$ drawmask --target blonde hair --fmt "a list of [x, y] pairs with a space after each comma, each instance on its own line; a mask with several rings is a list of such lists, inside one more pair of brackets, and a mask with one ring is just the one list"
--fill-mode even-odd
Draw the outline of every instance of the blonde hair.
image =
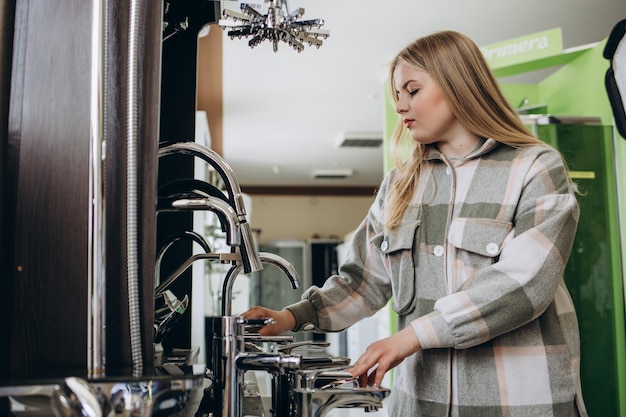
[[[400, 63], [404, 63], [429, 74], [441, 90], [453, 115], [470, 131], [482, 138], [490, 138], [513, 147], [522, 147], [545, 144], [530, 133], [500, 90], [499, 86], [478, 46], [468, 37], [460, 33], [452, 31], [442, 31], [418, 39], [403, 49], [392, 61], [390, 67], [390, 85], [394, 102], [398, 103], [398, 94], [395, 88], [394, 71]], [[408, 131], [400, 119], [392, 135], [392, 159], [398, 171], [389, 189], [385, 223], [387, 229], [394, 229], [399, 225], [403, 215], [411, 200], [422, 169], [422, 163], [426, 146], [412, 140], [410, 156], [405, 163], [401, 158], [402, 143], [408, 138]]]

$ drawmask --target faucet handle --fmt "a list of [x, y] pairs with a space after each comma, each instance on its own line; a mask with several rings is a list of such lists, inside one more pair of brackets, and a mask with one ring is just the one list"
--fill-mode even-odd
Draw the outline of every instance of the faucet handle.
[[255, 319], [250, 319], [244, 320], [245, 331], [249, 333], [257, 333], [260, 328], [277, 323], [277, 321], [272, 318], [259, 318]]
[[330, 346], [330, 342], [304, 341], [302, 342], [297, 342], [276, 348], [276, 351], [287, 354], [289, 354], [295, 349], [302, 347], [313, 346], [322, 347], [326, 347]]
[[256, 342], [279, 343], [288, 343], [293, 341], [293, 336], [289, 335], [265, 336], [263, 336], [257, 333], [251, 333], [243, 335], [244, 342]]

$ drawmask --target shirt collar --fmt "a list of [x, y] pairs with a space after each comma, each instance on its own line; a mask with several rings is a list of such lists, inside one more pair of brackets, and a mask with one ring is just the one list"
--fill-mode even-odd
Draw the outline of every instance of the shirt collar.
[[[482, 140], [471, 152], [464, 157], [460, 158], [453, 158], [459, 160], [468, 160], [480, 157], [486, 154], [498, 146], [498, 142], [491, 138], [487, 138]], [[436, 160], [440, 160], [444, 159], [443, 154], [433, 145], [427, 145], [425, 152], [424, 159], [429, 161]]]

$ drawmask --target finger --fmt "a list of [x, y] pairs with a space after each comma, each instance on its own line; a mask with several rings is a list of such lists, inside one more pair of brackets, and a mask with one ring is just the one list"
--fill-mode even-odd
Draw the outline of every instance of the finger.
[[358, 376], [358, 383], [359, 387], [363, 388], [367, 387], [367, 374], [362, 374]]
[[368, 374], [367, 379], [367, 386], [376, 386], [375, 383], [376, 383], [375, 380], [377, 372], [376, 368], [375, 370], [374, 370]]
[[376, 368], [369, 374], [368, 379], [368, 384], [377, 388], [381, 386], [385, 375], [388, 369], [379, 366]]
[[356, 377], [368, 373], [366, 372], [370, 369], [370, 365], [361, 356], [349, 369], [348, 367], [347, 372], [351, 373], [353, 377]]

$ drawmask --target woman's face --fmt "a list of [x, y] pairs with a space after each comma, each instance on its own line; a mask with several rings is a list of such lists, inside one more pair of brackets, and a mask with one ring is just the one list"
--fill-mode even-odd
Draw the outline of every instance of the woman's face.
[[463, 128], [451, 111], [439, 87], [427, 72], [421, 71], [401, 61], [393, 71], [395, 86], [398, 97], [396, 112], [400, 115], [405, 126], [411, 133], [412, 138], [416, 141], [423, 144], [442, 143], [451, 144]]

